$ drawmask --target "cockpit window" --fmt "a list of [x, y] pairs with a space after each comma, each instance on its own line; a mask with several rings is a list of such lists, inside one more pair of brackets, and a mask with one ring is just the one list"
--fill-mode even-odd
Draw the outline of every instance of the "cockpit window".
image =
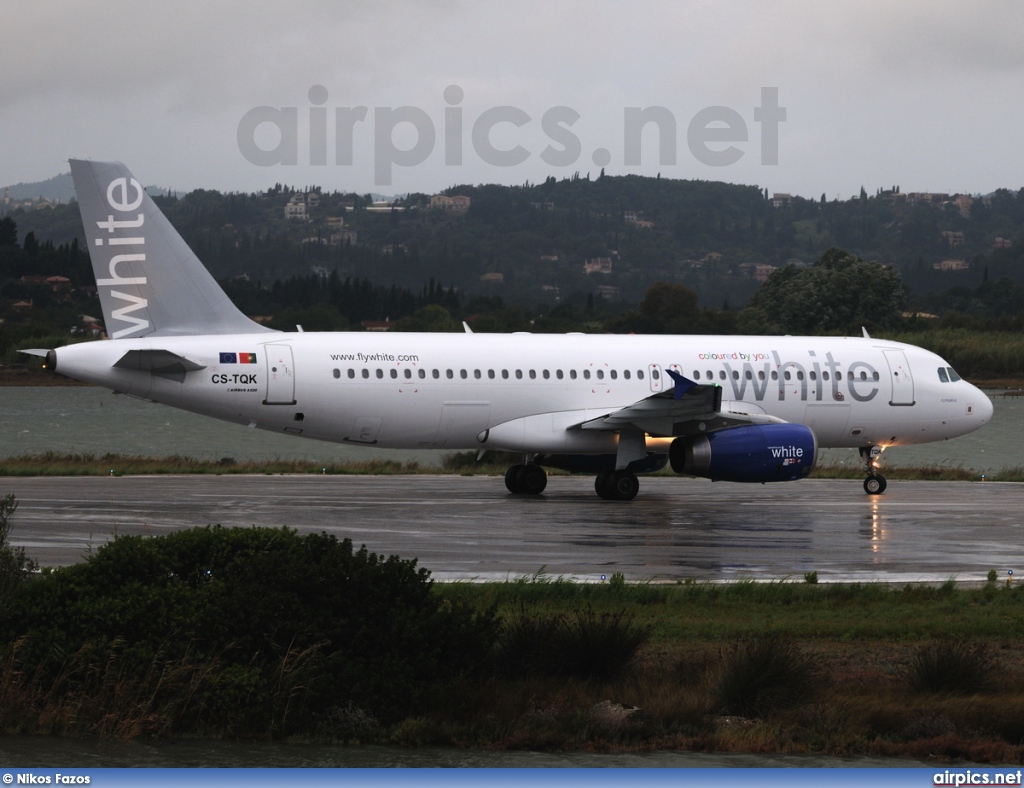
[[947, 368], [951, 382], [957, 382], [961, 380], [961, 377], [957, 374], [953, 368]]
[[938, 376], [941, 382], [945, 383], [946, 382], [950, 382], [945, 368], [940, 367], [938, 370]]

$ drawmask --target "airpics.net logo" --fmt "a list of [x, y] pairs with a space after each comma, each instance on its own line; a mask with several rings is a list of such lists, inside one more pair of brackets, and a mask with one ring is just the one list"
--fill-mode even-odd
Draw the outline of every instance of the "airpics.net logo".
[[[438, 125], [427, 110], [414, 106], [382, 107], [354, 106], [328, 107], [329, 91], [320, 84], [308, 89], [309, 106], [256, 106], [244, 113], [237, 126], [237, 142], [240, 153], [248, 162], [261, 167], [299, 165], [300, 134], [311, 166], [327, 166], [330, 158], [335, 166], [351, 166], [358, 158], [366, 158], [365, 143], [370, 142], [375, 186], [391, 186], [395, 167], [412, 168], [442, 155], [438, 150]], [[471, 155], [484, 164], [504, 168], [520, 166], [535, 156], [554, 169], [577, 165], [584, 154], [581, 139], [574, 129], [585, 128], [581, 113], [566, 105], [551, 106], [537, 118], [519, 107], [504, 105], [491, 107], [470, 118], [462, 106], [466, 92], [454, 83], [443, 90], [443, 120], [439, 125], [445, 167], [464, 167]], [[752, 136], [757, 138], [761, 166], [779, 164], [779, 127], [786, 119], [786, 108], [778, 105], [778, 87], [761, 87], [759, 104], [744, 114], [728, 106], [707, 106], [691, 116], [685, 126], [686, 150], [699, 163], [720, 168], [734, 164], [750, 152]], [[621, 142], [616, 151], [602, 146], [593, 149], [589, 160], [601, 169], [614, 163], [629, 168], [644, 165], [643, 137], [650, 126], [657, 139], [657, 166], [666, 167], [678, 164], [680, 124], [671, 109], [659, 105], [624, 107], [621, 112]], [[528, 135], [538, 122], [546, 145], [531, 150], [510, 131]], [[464, 139], [468, 130], [470, 155]], [[756, 126], [753, 136], [748, 119]]]

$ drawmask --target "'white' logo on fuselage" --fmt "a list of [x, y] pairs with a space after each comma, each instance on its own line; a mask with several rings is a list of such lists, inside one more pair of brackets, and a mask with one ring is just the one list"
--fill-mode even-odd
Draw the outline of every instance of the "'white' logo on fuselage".
[[[144, 314], [149, 302], [146, 298], [112, 289], [108, 292], [111, 297], [128, 303], [118, 309], [112, 309], [110, 317], [133, 325], [114, 332], [109, 335], [114, 339], [123, 337], [149, 327], [150, 323], [145, 317], [131, 314], [142, 310]], [[121, 213], [137, 210], [143, 202], [144, 192], [137, 180], [121, 177], [113, 180], [107, 187], [106, 198], [110, 208]], [[145, 237], [141, 234], [136, 237], [112, 237], [116, 230], [142, 228], [145, 220], [142, 212], [132, 219], [115, 219], [114, 215], [108, 215], [107, 220], [97, 222], [98, 228], [107, 230], [111, 237], [94, 239], [95, 246], [101, 247], [106, 243], [110, 247], [139, 246], [145, 245]], [[147, 284], [146, 276], [123, 276], [118, 270], [119, 265], [135, 262], [144, 263], [147, 257], [144, 253], [112, 254], [108, 264], [109, 278], [97, 279], [97, 287], [110, 287]], [[128, 203], [128, 187], [136, 189], [136, 196]]]

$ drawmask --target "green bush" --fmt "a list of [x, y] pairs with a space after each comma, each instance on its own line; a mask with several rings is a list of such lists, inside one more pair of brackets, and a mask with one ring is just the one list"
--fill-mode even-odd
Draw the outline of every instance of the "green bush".
[[515, 677], [534, 676], [559, 676], [583, 678], [610, 679], [622, 674], [637, 652], [650, 638], [650, 628], [638, 625], [632, 615], [624, 612], [596, 614], [590, 609], [569, 614], [537, 618], [521, 613], [506, 623], [498, 640], [497, 655], [499, 669], [507, 676]]
[[12, 519], [18, 505], [14, 494], [9, 494], [0, 498], [0, 617], [2, 617], [11, 595], [15, 588], [25, 579], [27, 574], [38, 569], [38, 564], [26, 556], [24, 548], [12, 548], [8, 542], [12, 525]]
[[781, 636], [754, 637], [737, 645], [725, 656], [722, 664], [712, 678], [712, 695], [717, 705], [726, 713], [754, 717], [789, 707], [808, 698], [814, 689], [814, 677], [811, 658], [804, 654], [794, 642]]
[[987, 645], [982, 643], [970, 645], [962, 641], [955, 640], [938, 642], [920, 647], [915, 653], [906, 672], [907, 687], [916, 692], [939, 692], [957, 694], [971, 694], [993, 689], [993, 675], [995, 667], [995, 659]]
[[212, 665], [192, 686], [203, 698], [190, 698], [186, 723], [193, 726], [229, 726], [234, 732], [271, 733], [307, 729], [338, 708], [358, 708], [383, 722], [419, 710], [444, 679], [473, 672], [488, 660], [498, 627], [493, 613], [476, 614], [459, 605], [442, 604], [432, 595], [429, 573], [411, 560], [378, 556], [328, 534], [299, 535], [291, 529], [209, 527], [158, 537], [119, 536], [82, 564], [62, 568], [21, 586], [0, 642], [19, 642], [19, 657], [45, 681], [67, 670], [66, 654], [79, 654], [79, 669], [86, 671], [114, 655], [129, 670], [145, 670], [156, 660]]

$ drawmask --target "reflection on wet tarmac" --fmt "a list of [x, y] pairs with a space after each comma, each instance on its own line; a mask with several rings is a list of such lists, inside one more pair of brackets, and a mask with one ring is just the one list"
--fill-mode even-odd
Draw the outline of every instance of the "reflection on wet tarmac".
[[701, 581], [802, 579], [805, 572], [817, 572], [821, 582], [841, 580], [939, 583], [951, 577], [982, 580], [993, 567], [1001, 573], [1022, 565], [1021, 485], [988, 483], [894, 482], [878, 499], [865, 496], [858, 481], [809, 481], [772, 485], [738, 485], [679, 478], [644, 479], [640, 497], [629, 503], [600, 501], [594, 494], [590, 478], [553, 476], [544, 495], [536, 499], [507, 494], [500, 479], [484, 477], [223, 476], [219, 477], [143, 477], [4, 480], [2, 493], [13, 492], [20, 501], [12, 540], [46, 565], [73, 563], [118, 533], [158, 533], [205, 524], [289, 526], [305, 531], [329, 531], [381, 553], [415, 557], [439, 579], [500, 579], [538, 573], [592, 580], [618, 570], [631, 580]]

